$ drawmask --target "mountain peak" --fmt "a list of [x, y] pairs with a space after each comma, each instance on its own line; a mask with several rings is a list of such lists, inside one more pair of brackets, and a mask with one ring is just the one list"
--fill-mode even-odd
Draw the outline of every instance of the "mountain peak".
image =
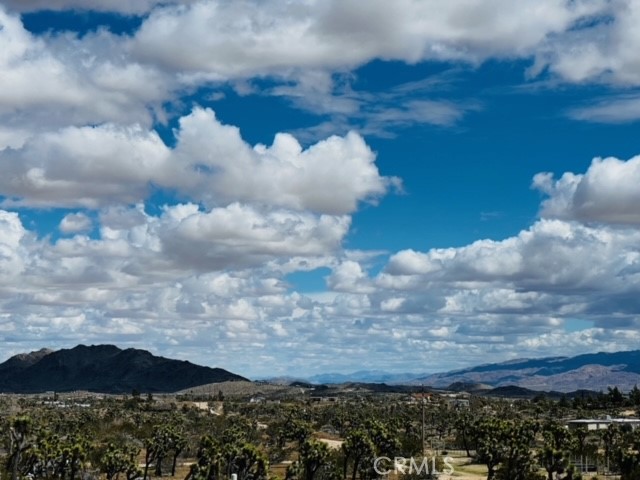
[[20, 353], [13, 356], [2, 365], [8, 364], [12, 364], [17, 367], [21, 366], [25, 368], [36, 363], [46, 356], [54, 352], [54, 350], [46, 348], [39, 349], [41, 350], [34, 351], [27, 353]]
[[54, 352], [54, 350], [53, 349], [45, 348], [41, 348], [41, 349], [27, 353], [21, 353], [14, 356], [15, 357], [23, 359], [39, 359], [49, 354]]

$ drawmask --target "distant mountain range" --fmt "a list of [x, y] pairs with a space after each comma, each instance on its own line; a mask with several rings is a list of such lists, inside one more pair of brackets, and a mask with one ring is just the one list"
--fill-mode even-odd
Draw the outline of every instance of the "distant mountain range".
[[640, 350], [622, 352], [585, 354], [573, 357], [550, 357], [538, 359], [521, 359], [500, 363], [483, 365], [442, 373], [421, 375], [406, 373], [395, 374], [376, 371], [360, 371], [349, 375], [339, 374], [330, 374], [318, 375], [308, 378], [310, 382], [326, 384], [352, 382], [365, 382], [412, 385], [423, 385], [435, 388], [448, 388], [453, 385], [458, 391], [461, 385], [473, 386], [478, 390], [498, 387], [515, 386], [537, 391], [572, 392], [578, 390], [606, 391], [607, 387], [617, 386], [624, 391], [628, 391], [636, 384], [640, 386]]
[[[48, 391], [62, 392], [80, 390], [108, 393], [129, 393], [135, 389], [141, 392], [175, 392], [209, 384], [233, 381], [247, 381], [247, 379], [223, 369], [206, 367], [182, 361], [156, 356], [145, 350], [131, 349], [123, 350], [113, 345], [79, 346], [73, 348], [54, 351], [46, 349], [14, 356], [0, 364], [0, 392], [33, 393]], [[615, 386], [626, 392], [640, 383], [640, 350], [622, 352], [585, 354], [573, 357], [553, 357], [537, 359], [523, 359], [500, 363], [483, 365], [438, 374], [390, 373], [379, 371], [361, 371], [350, 374], [323, 374], [304, 379], [295, 379], [300, 384], [307, 382], [315, 384], [342, 384], [351, 383], [420, 386], [458, 391], [489, 391], [493, 389], [517, 388], [539, 391], [571, 392], [584, 390], [599, 391]], [[292, 384], [293, 378], [279, 378], [277, 384]]]
[[187, 361], [182, 361], [156, 356], [147, 351], [129, 348], [124, 350], [112, 345], [102, 345], [88, 346], [80, 345], [73, 348], [55, 351], [44, 349], [26, 354], [20, 354], [12, 357], [0, 365], [0, 392], [35, 393], [50, 391], [60, 392], [82, 390], [105, 393], [131, 393], [134, 389], [144, 393], [174, 392], [205, 384], [233, 381], [247, 380], [245, 378], [220, 368], [212, 368], [193, 364]]
[[305, 380], [316, 384], [336, 384], [352, 382], [369, 383], [383, 383], [398, 384], [409, 383], [421, 375], [414, 373], [401, 373], [397, 374], [380, 371], [359, 371], [351, 374], [327, 373], [312, 376]]

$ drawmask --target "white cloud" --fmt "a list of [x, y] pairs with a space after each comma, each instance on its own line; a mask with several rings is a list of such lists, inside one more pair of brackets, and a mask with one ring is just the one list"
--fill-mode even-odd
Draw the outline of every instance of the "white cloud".
[[44, 41], [35, 38], [23, 28], [21, 21], [18, 17], [9, 15], [0, 7], [0, 41], [4, 47], [0, 56], [0, 66], [5, 73], [0, 80], [0, 113], [14, 113], [25, 106], [44, 103], [63, 104], [78, 104], [87, 99], [82, 89], [68, 88], [77, 86], [69, 71], [61, 60], [54, 57], [48, 50]]
[[406, 103], [402, 109], [387, 109], [380, 112], [369, 121], [384, 125], [405, 125], [419, 123], [431, 124], [441, 126], [451, 126], [458, 122], [464, 115], [465, 109], [458, 105], [443, 101], [421, 100], [414, 100]]
[[[116, 299], [132, 299], [140, 308], [145, 305], [153, 312], [152, 296], [157, 289], [173, 289], [177, 282], [196, 297], [211, 294], [237, 300], [246, 295], [259, 297], [282, 294], [286, 291], [276, 264], [289, 262], [292, 257], [311, 261], [339, 253], [341, 243], [349, 228], [350, 218], [277, 210], [260, 211], [252, 207], [235, 204], [203, 211], [193, 204], [166, 206], [161, 216], [150, 216], [139, 206], [131, 209], [117, 208], [106, 210], [100, 218], [101, 227], [98, 238], [76, 235], [50, 243], [46, 238], [38, 241], [26, 230], [17, 214], [0, 210], [0, 227], [2, 231], [0, 247], [5, 279], [2, 283], [15, 298], [20, 293], [26, 309], [30, 304], [71, 305], [87, 302], [107, 308], [105, 302], [109, 301], [109, 311], [118, 310]], [[63, 221], [67, 233], [90, 225], [90, 220], [82, 214], [70, 214]], [[195, 275], [203, 275], [210, 280], [192, 280]], [[254, 279], [248, 269], [256, 269]]]
[[327, 284], [332, 290], [339, 291], [344, 291], [358, 293], [369, 293], [374, 291], [371, 285], [368, 285], [367, 275], [358, 263], [352, 260], [348, 260], [341, 263], [334, 268], [331, 275], [327, 279]]
[[73, 35], [35, 36], [28, 32], [17, 15], [7, 13], [0, 5], [0, 42], [3, 46], [0, 56], [0, 69], [4, 72], [0, 79], [0, 138], [0, 150], [6, 146], [18, 147], [32, 134], [71, 125], [81, 126], [106, 122], [142, 123], [147, 126], [152, 123], [154, 115], [162, 115], [161, 103], [169, 99], [176, 84], [174, 79], [151, 66], [143, 66], [127, 56], [125, 41], [104, 31], [77, 38]]
[[[178, 265], [189, 265], [194, 269], [214, 270], [262, 265], [272, 258], [287, 258], [291, 256], [308, 257], [320, 256], [337, 251], [350, 225], [350, 218], [346, 216], [316, 216], [306, 213], [298, 213], [282, 210], [275, 210], [264, 213], [253, 208], [234, 203], [224, 208], [215, 208], [208, 212], [199, 212], [197, 206], [193, 205], [167, 208], [166, 223], [160, 226], [159, 235], [165, 257], [172, 260]], [[179, 208], [183, 211], [177, 216], [173, 213]]]
[[22, 272], [24, 265], [21, 243], [28, 234], [16, 213], [0, 210], [0, 283], [4, 285], [10, 284], [13, 279]]
[[318, 74], [314, 72], [310, 77], [304, 74], [288, 83], [269, 90], [265, 94], [287, 97], [297, 107], [314, 113], [327, 115], [329, 118], [312, 127], [301, 128], [294, 131], [298, 137], [310, 139], [317, 139], [331, 134], [354, 130], [364, 135], [390, 138], [394, 137], [403, 129], [416, 125], [433, 125], [441, 127], [451, 127], [460, 123], [469, 112], [481, 110], [481, 104], [473, 99], [451, 101], [446, 96], [455, 76], [449, 72], [443, 74], [431, 76], [421, 81], [402, 83], [380, 92], [371, 92], [354, 89], [352, 84], [357, 78], [352, 75], [340, 75]]
[[594, 104], [572, 109], [567, 112], [569, 117], [578, 120], [587, 121], [597, 123], [622, 123], [636, 121], [640, 119], [640, 95], [629, 94], [625, 95], [614, 96], [610, 98], [602, 99]]
[[145, 198], [150, 182], [167, 183], [165, 175], [175, 178], [174, 172], [169, 163], [169, 151], [155, 132], [144, 131], [140, 126], [126, 127], [107, 124], [97, 127], [69, 127], [57, 132], [43, 134], [27, 140], [20, 149], [0, 151], [0, 163], [5, 173], [0, 181], [0, 193], [9, 198], [4, 203], [33, 206], [56, 206], [93, 208], [110, 203], [133, 203]]
[[72, 233], [78, 233], [90, 231], [93, 225], [92, 221], [85, 213], [80, 212], [78, 213], [72, 213], [65, 216], [61, 221], [59, 227], [60, 231], [67, 234]]
[[440, 269], [441, 261], [452, 257], [453, 250], [442, 250], [432, 251], [429, 255], [411, 250], [403, 250], [393, 255], [390, 259], [386, 270], [393, 275], [409, 275], [429, 273]]
[[640, 34], [636, 28], [640, 19], [640, 4], [634, 0], [622, 0], [608, 3], [607, 8], [598, 22], [588, 22], [579, 28], [568, 31], [558, 39], [550, 40], [548, 58], [551, 70], [570, 82], [603, 81], [626, 85], [640, 85], [640, 63], [637, 58], [637, 52], [640, 47]]
[[640, 224], [640, 212], [637, 207], [640, 203], [640, 155], [625, 161], [613, 157], [594, 159], [586, 174], [565, 173], [557, 180], [549, 173], [537, 174], [532, 185], [549, 197], [542, 203], [541, 216], [578, 220], [585, 222], [597, 222], [636, 225]]

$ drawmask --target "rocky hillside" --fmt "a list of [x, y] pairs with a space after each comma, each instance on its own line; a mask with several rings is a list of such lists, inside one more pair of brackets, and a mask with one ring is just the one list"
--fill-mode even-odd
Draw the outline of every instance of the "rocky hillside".
[[586, 354], [573, 357], [554, 357], [538, 359], [528, 359], [516, 360], [503, 363], [482, 365], [466, 369], [424, 376], [415, 379], [410, 383], [430, 385], [436, 387], [444, 387], [456, 382], [480, 383], [496, 387], [512, 385], [540, 391], [551, 391], [568, 392], [581, 389], [594, 390], [606, 390], [610, 386], [618, 386], [621, 390], [628, 391], [636, 384], [640, 385], [640, 350], [623, 352]]

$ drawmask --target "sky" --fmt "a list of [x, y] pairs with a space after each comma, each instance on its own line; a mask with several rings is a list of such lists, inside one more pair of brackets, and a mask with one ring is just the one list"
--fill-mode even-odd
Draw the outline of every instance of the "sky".
[[0, 0], [0, 358], [35, 349], [109, 343], [226, 369], [253, 378], [367, 370], [394, 372], [433, 372], [513, 359], [635, 349], [640, 337], [640, 0], [184, 0]]

